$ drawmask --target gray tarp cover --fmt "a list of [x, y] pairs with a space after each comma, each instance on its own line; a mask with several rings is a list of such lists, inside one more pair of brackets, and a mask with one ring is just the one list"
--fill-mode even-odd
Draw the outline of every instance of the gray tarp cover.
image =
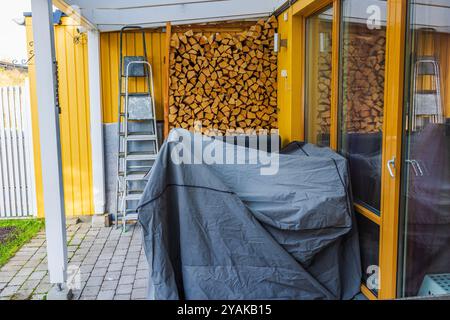
[[[179, 152], [180, 145], [189, 151], [189, 142], [194, 135], [184, 130], [173, 131], [161, 150], [140, 203], [139, 221], [143, 228], [145, 250], [149, 265], [149, 299], [185, 299], [189, 300], [220, 299], [350, 299], [358, 293], [361, 279], [360, 254], [351, 201], [347, 164], [345, 159], [328, 149], [320, 149], [312, 145], [292, 144], [288, 150], [279, 156], [279, 172], [275, 175], [261, 175], [262, 164], [229, 165], [213, 164], [175, 164], [171, 159], [171, 154], [185, 154]], [[234, 150], [237, 158], [245, 157], [249, 149], [204, 137], [196, 140], [204, 147], [212, 144], [227, 151]]]

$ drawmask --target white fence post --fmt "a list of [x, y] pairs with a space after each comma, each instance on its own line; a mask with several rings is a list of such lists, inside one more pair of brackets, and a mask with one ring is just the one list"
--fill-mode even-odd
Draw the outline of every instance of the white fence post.
[[25, 98], [29, 94], [27, 84], [25, 88], [21, 87], [4, 87], [0, 88], [0, 198], [0, 218], [8, 218], [33, 216], [37, 214], [36, 202], [34, 164], [32, 141], [31, 114], [29, 99]]
[[25, 136], [25, 152], [29, 161], [27, 161], [26, 165], [28, 192], [30, 214], [36, 217], [38, 213], [37, 204], [37, 199], [35, 173], [35, 161], [34, 157], [33, 136], [32, 117], [31, 112], [31, 108], [30, 87], [29, 80], [27, 77], [25, 84], [22, 96], [23, 100], [22, 99], [24, 108], [22, 112]]

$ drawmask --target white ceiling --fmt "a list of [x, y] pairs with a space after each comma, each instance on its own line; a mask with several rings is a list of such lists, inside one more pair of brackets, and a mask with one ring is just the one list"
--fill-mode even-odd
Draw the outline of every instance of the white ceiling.
[[268, 16], [284, 3], [287, 0], [65, 0], [65, 3], [71, 6], [90, 22], [95, 25], [101, 31], [110, 31], [117, 30], [126, 25], [139, 25], [145, 27], [160, 27], [165, 25], [169, 20], [173, 25], [182, 24], [201, 23], [215, 21], [251, 19]]

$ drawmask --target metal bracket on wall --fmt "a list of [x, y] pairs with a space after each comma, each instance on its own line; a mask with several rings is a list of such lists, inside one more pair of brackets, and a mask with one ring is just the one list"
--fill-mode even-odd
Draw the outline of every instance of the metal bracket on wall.
[[53, 61], [54, 66], [55, 82], [55, 100], [56, 108], [58, 112], [58, 114], [61, 114], [61, 108], [59, 98], [59, 68], [58, 61], [56, 60]]

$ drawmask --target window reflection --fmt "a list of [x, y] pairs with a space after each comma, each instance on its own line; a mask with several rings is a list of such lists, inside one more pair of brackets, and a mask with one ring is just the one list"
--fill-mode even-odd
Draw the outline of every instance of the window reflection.
[[331, 6], [310, 17], [306, 21], [306, 92], [305, 125], [307, 137], [307, 141], [322, 146], [330, 146], [331, 106], [331, 86], [332, 48], [332, 30], [333, 8]]
[[379, 244], [380, 230], [379, 226], [360, 214], [356, 215], [359, 235], [360, 237], [360, 246], [362, 271], [363, 282], [369, 290], [370, 290], [376, 295], [378, 294], [379, 284], [378, 280], [379, 272], [378, 266], [379, 264]]
[[386, 1], [376, 0], [344, 0], [342, 5], [341, 48], [340, 115], [341, 130], [340, 143], [341, 152], [349, 159], [350, 171], [355, 201], [376, 211], [380, 211], [381, 185], [382, 134], [383, 121], [386, 39]]
[[406, 83], [409, 87], [406, 98], [407, 103], [406, 134], [406, 146], [404, 164], [403, 188], [405, 196], [403, 241], [403, 267], [401, 292], [402, 296], [413, 296], [445, 293], [443, 285], [447, 284], [447, 295], [450, 291], [450, 21], [450, 0], [422, 0], [420, 1], [410, 1], [409, 47], [411, 52]]

